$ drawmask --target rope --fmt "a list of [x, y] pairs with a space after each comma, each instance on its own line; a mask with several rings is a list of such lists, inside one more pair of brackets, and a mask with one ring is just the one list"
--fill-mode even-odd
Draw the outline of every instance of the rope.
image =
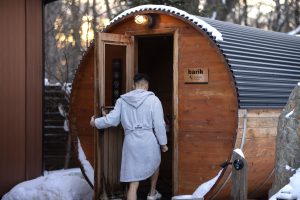
[[245, 139], [247, 128], [247, 111], [246, 109], [243, 115], [243, 128], [242, 141], [240, 147], [241, 150], [243, 150]]

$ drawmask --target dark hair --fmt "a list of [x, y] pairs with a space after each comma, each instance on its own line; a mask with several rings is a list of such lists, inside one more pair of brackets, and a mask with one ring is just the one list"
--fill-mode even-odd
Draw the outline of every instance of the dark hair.
[[136, 75], [135, 73], [134, 79], [134, 83], [136, 83], [143, 80], [148, 82], [149, 83], [150, 83], [150, 79], [148, 75], [141, 73], [137, 73]]

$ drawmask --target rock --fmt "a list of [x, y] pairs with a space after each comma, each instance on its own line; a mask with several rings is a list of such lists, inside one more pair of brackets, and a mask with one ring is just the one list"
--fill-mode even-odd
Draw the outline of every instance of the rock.
[[289, 183], [289, 178], [295, 173], [294, 169], [298, 169], [300, 166], [300, 87], [299, 85], [294, 88], [284, 109], [279, 118], [277, 131], [276, 146], [275, 176], [272, 186], [269, 192], [269, 197], [270, 197], [279, 191], [284, 186]]

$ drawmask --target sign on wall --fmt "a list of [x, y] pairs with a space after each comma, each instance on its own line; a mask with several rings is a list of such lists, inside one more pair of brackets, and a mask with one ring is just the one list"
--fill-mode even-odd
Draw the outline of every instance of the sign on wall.
[[186, 68], [184, 72], [184, 82], [187, 83], [208, 83], [208, 68]]

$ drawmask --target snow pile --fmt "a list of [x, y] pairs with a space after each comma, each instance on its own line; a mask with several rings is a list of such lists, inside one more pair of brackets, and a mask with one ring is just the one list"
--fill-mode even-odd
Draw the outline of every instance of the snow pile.
[[296, 170], [288, 165], [286, 165], [285, 168], [286, 170], [290, 171], [294, 171]]
[[210, 190], [214, 185], [218, 179], [221, 174], [223, 170], [223, 167], [214, 178], [200, 185], [193, 194], [193, 197], [197, 198], [201, 198], [205, 196]]
[[62, 90], [66, 92], [67, 95], [70, 95], [71, 93], [72, 88], [72, 84], [70, 83], [64, 83], [62, 87]]
[[290, 35], [298, 35], [296, 34], [300, 33], [300, 26], [297, 27], [297, 28], [287, 33]]
[[47, 86], [61, 86], [61, 83], [57, 82], [58, 83], [50, 83], [49, 79], [45, 78], [44, 81], [44, 85]]
[[299, 168], [294, 175], [290, 178], [290, 182], [269, 199], [270, 200], [275, 200], [280, 198], [285, 199], [295, 199], [300, 200], [300, 168]]
[[195, 24], [202, 27], [202, 29], [207, 29], [205, 30], [213, 35], [216, 39], [216, 41], [223, 41], [223, 38], [221, 33], [215, 28], [205, 22], [197, 17], [197, 16], [192, 15], [184, 11], [170, 6], [160, 5], [153, 5], [149, 4], [147, 5], [143, 5], [132, 8], [125, 11], [120, 14], [113, 19], [110, 24], [111, 24], [130, 14], [132, 14], [141, 11], [152, 10], [156, 10], [165, 11], [170, 13], [174, 13], [179, 16], [181, 16], [189, 20]]
[[215, 177], [208, 181], [200, 185], [195, 191], [192, 195], [183, 195], [175, 196], [171, 199], [174, 200], [181, 200], [179, 199], [185, 200], [189, 199], [198, 200], [204, 199], [204, 197], [211, 189], [215, 184], [221, 174], [223, 170], [223, 168], [222, 168]]
[[45, 86], [49, 86], [50, 84], [49, 80], [46, 78], [44, 80], [44, 84]]
[[69, 126], [69, 120], [65, 119], [64, 122], [64, 130], [65, 132], [69, 132], [70, 131]]
[[235, 152], [243, 158], [245, 159], [244, 153], [243, 153], [241, 149], [237, 148], [233, 151]]
[[294, 110], [294, 108], [292, 111], [287, 114], [286, 114], [285, 118], [288, 118], [293, 114]]
[[46, 173], [45, 175], [35, 179], [21, 183], [17, 185], [9, 192], [3, 196], [2, 200], [38, 200], [42, 199], [49, 200], [88, 200], [93, 198], [93, 191], [84, 178], [79, 168], [74, 168], [76, 169], [60, 170]]
[[66, 113], [62, 104], [59, 104], [58, 107], [59, 112], [62, 117], [66, 118], [67, 117], [67, 113]]
[[78, 156], [81, 164], [84, 171], [84, 173], [87, 177], [89, 182], [93, 185], [94, 185], [94, 170], [92, 166], [88, 160], [87, 161], [86, 156], [81, 146], [81, 144], [79, 138], [78, 139]]

